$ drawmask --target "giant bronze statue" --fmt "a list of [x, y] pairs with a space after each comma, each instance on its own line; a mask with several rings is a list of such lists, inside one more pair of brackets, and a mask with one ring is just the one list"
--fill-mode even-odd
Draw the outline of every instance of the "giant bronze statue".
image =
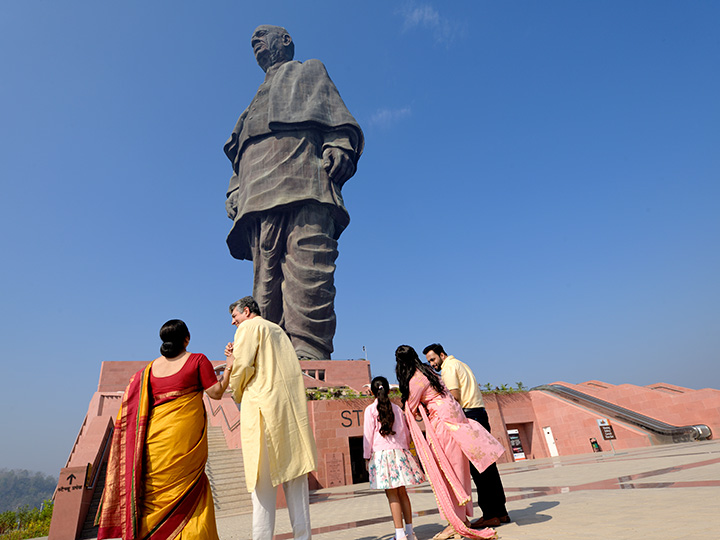
[[345, 105], [322, 63], [313, 59], [303, 62], [293, 61], [294, 43], [285, 28], [263, 25], [254, 30], [251, 41], [256, 60], [265, 73], [265, 78], [247, 109], [241, 115], [224, 149], [233, 166], [226, 204], [228, 215], [234, 222], [227, 239], [230, 254], [237, 259], [253, 261], [254, 276], [253, 295], [260, 307], [263, 317], [282, 326], [289, 336], [299, 358], [330, 359], [336, 325], [334, 276], [338, 238], [350, 221], [341, 193], [342, 185], [353, 175], [364, 144], [363, 132]]

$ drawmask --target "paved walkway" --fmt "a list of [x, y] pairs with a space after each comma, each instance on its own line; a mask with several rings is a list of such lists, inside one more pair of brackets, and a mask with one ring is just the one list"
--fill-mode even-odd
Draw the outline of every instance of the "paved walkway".
[[[499, 465], [508, 498], [508, 509], [513, 522], [497, 528], [499, 538], [506, 540], [577, 540], [594, 539], [613, 540], [636, 539], [659, 540], [720, 540], [720, 441], [660, 446], [618, 452], [554, 458]], [[383, 491], [370, 491], [366, 483], [311, 492], [311, 516], [314, 540], [391, 540], [394, 532], [388, 505]], [[444, 528], [445, 522], [439, 514], [429, 484], [410, 490], [415, 529], [419, 540], [427, 540]], [[221, 540], [249, 540], [251, 536], [251, 514], [218, 519], [218, 527]], [[287, 510], [278, 510], [275, 540], [290, 540], [292, 536]]]

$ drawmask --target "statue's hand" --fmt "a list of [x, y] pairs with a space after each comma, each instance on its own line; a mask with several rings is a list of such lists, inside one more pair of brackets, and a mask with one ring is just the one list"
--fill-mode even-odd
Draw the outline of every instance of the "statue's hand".
[[233, 197], [226, 199], [226, 201], [225, 205], [227, 214], [230, 219], [234, 220], [237, 215], [237, 208]]
[[335, 183], [341, 186], [355, 173], [355, 166], [351, 158], [350, 153], [343, 149], [336, 147], [327, 147], [323, 152], [323, 166], [331, 180]]

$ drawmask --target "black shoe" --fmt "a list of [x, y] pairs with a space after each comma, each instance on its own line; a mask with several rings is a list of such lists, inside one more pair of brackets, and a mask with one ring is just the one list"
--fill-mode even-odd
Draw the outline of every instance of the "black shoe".
[[496, 517], [492, 518], [487, 518], [487, 519], [483, 517], [479, 519], [472, 522], [471, 524], [471, 528], [476, 529], [482, 529], [488, 527], [496, 527], [501, 525], [501, 519]]

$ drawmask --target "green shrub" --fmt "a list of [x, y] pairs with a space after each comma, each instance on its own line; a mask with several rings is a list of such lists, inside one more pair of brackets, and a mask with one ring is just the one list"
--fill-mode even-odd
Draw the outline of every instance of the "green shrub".
[[333, 388], [306, 388], [306, 395], [308, 400], [322, 400], [345, 399], [355, 399], [369, 396], [362, 395], [347, 387], [337, 387]]
[[493, 387], [493, 385], [489, 383], [485, 383], [484, 385], [479, 385], [483, 393], [491, 394], [504, 394], [523, 393], [528, 391], [527, 387], [521, 382], [516, 382], [514, 389], [512, 386], [505, 384], [501, 384], [498, 388], [498, 386]]
[[53, 505], [52, 501], [48, 500], [43, 503], [41, 508], [31, 508], [24, 506], [15, 511], [7, 511], [0, 514], [0, 540], [21, 540], [39, 537], [48, 535], [52, 515]]

